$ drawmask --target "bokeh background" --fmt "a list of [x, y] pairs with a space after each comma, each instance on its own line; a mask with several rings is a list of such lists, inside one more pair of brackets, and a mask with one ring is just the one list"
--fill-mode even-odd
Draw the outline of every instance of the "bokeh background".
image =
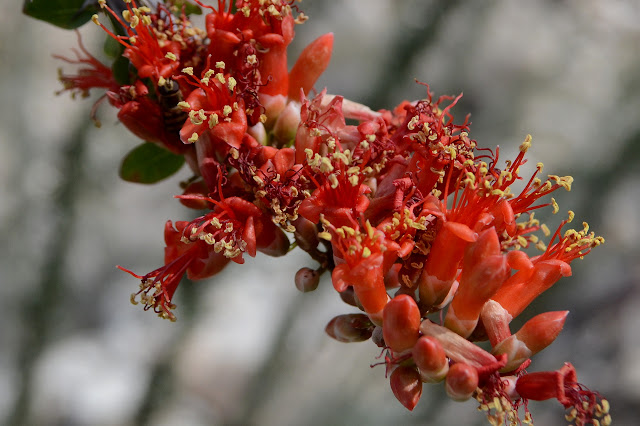
[[[233, 264], [212, 279], [197, 283], [183, 282], [177, 295], [179, 321], [172, 324], [129, 304], [129, 296], [138, 283], [114, 267], [118, 264], [144, 274], [162, 263], [162, 229], [166, 219], [185, 219], [191, 214], [172, 199], [187, 171], [152, 187], [121, 182], [116, 174], [121, 157], [139, 142], [120, 125], [107, 104], [98, 110], [103, 126], [97, 130], [89, 120], [89, 111], [96, 98], [71, 100], [68, 95], [57, 96], [56, 68], [65, 65], [50, 54], [69, 54], [77, 35], [20, 15], [21, 1], [4, 2], [0, 22], [0, 349], [0, 422], [10, 425], [472, 425], [486, 422], [472, 401], [463, 404], [448, 402], [441, 386], [425, 386], [421, 403], [410, 414], [393, 398], [382, 367], [368, 368], [380, 352], [373, 343], [341, 344], [324, 335], [324, 325], [336, 314], [350, 312], [326, 280], [315, 293], [298, 294], [292, 281], [296, 269], [315, 264], [298, 250], [278, 260], [259, 255], [242, 266]], [[580, 381], [609, 398], [615, 425], [635, 425], [640, 414], [640, 102], [640, 3], [634, 0], [530, 1], [307, 0], [299, 6], [312, 18], [299, 28], [290, 52], [293, 59], [308, 42], [329, 30], [336, 35], [332, 64], [317, 87], [378, 108], [390, 108], [402, 100], [421, 98], [426, 92], [413, 79], [429, 83], [436, 94], [465, 94], [454, 111], [460, 118], [472, 113], [471, 135], [482, 146], [499, 146], [504, 159], [511, 157], [528, 132], [534, 135], [529, 165], [544, 160], [545, 172], [576, 177], [572, 192], [558, 195], [561, 211], [576, 210], [576, 223], [585, 220], [607, 241], [584, 260], [573, 261], [574, 277], [563, 279], [532, 306], [527, 315], [552, 310], [571, 310], [564, 330], [555, 344], [536, 357], [530, 371], [558, 369], [566, 359], [576, 365]], [[559, 403], [531, 404], [537, 425], [565, 424]], [[91, 23], [80, 29], [86, 45], [97, 53], [104, 36]], [[563, 218], [548, 218], [551, 229]]]

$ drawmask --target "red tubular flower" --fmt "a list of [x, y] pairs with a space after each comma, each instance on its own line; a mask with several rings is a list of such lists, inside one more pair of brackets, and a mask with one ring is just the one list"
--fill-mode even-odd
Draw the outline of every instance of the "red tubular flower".
[[507, 277], [510, 271], [507, 262], [506, 257], [500, 254], [500, 246], [498, 236], [493, 226], [480, 233], [477, 241], [468, 246], [462, 263], [462, 272], [458, 289], [450, 305], [445, 318], [445, 325], [465, 338], [471, 335], [477, 324], [483, 306], [499, 288]]
[[492, 355], [483, 349], [452, 331], [445, 327], [436, 324], [427, 319], [421, 323], [420, 330], [423, 336], [429, 336], [434, 338], [440, 343], [446, 354], [452, 361], [457, 362], [465, 363], [477, 368], [482, 368], [498, 364], [498, 360]]
[[180, 131], [181, 140], [185, 143], [195, 143], [205, 132], [209, 135], [212, 143], [227, 145], [236, 148], [240, 147], [245, 133], [248, 127], [247, 118], [242, 101], [237, 99], [234, 90], [237, 83], [233, 77], [223, 74], [224, 64], [218, 62], [217, 66], [218, 72], [211, 68], [204, 71], [201, 78], [194, 77], [192, 68], [187, 68], [182, 71], [190, 77], [189, 82], [198, 88], [191, 92], [185, 101], [179, 104], [189, 114], [189, 118]]
[[539, 401], [555, 398], [567, 409], [571, 409], [567, 417], [570, 422], [576, 420], [576, 424], [595, 424], [597, 420], [598, 424], [607, 425], [611, 424], [611, 417], [609, 413], [609, 403], [597, 393], [591, 391], [577, 381], [577, 375], [573, 366], [569, 363], [565, 363], [561, 369], [553, 372], [539, 372], [527, 374], [519, 378], [516, 383], [516, 391], [522, 398]]
[[328, 66], [331, 57], [333, 45], [333, 33], [328, 33], [311, 42], [301, 53], [293, 67], [289, 73], [289, 90], [288, 95], [290, 99], [299, 100], [301, 89], [306, 96], [312, 88], [316, 81]]
[[290, 4], [285, 1], [266, 2], [255, 0], [237, 2], [237, 13], [231, 13], [232, 4], [225, 10], [227, 1], [219, 0], [217, 9], [197, 3], [212, 10], [206, 17], [206, 29], [210, 39], [209, 52], [217, 60], [221, 60], [230, 65], [232, 72], [242, 74], [245, 69], [253, 67], [246, 67], [247, 56], [238, 53], [247, 49], [242, 46], [249, 45], [253, 52], [249, 61], [256, 64], [256, 74], [245, 78], [255, 79], [254, 85], [261, 86], [260, 93], [271, 95], [286, 95], [288, 88], [287, 55], [286, 50], [293, 38], [295, 21]]
[[424, 270], [420, 278], [419, 285], [420, 301], [428, 306], [440, 305], [444, 301], [450, 291], [458, 271], [458, 266], [463, 256], [466, 245], [477, 240], [477, 234], [466, 225], [455, 222], [445, 222], [435, 238]]
[[190, 223], [185, 221], [176, 222], [177, 229], [174, 229], [172, 222], [168, 221], [165, 226], [165, 265], [143, 276], [138, 275], [124, 268], [118, 267], [122, 270], [141, 280], [140, 289], [131, 296], [131, 302], [136, 305], [138, 296], [145, 310], [152, 309], [161, 317], [175, 322], [176, 318], [172, 311], [176, 307], [172, 302], [172, 298], [183, 276], [186, 272], [190, 279], [201, 279], [212, 275], [220, 271], [228, 262], [229, 258], [215, 251], [212, 246], [208, 246], [204, 241], [199, 241], [194, 244], [184, 244], [181, 240], [184, 231]]
[[398, 245], [392, 241], [385, 239], [384, 233], [372, 227], [369, 222], [365, 222], [364, 232], [358, 228], [352, 228], [345, 226], [337, 228], [322, 218], [322, 223], [329, 232], [322, 232], [319, 236], [332, 242], [334, 257], [338, 264], [332, 272], [333, 287], [339, 292], [345, 291], [349, 286], [353, 287], [355, 294], [363, 308], [375, 324], [382, 324], [383, 318], [383, 310], [389, 299], [385, 289], [384, 277], [397, 258]]
[[532, 301], [558, 281], [563, 276], [571, 276], [571, 269], [568, 263], [558, 260], [547, 260], [535, 263], [534, 267], [529, 270], [523, 270], [518, 272], [505, 282], [503, 286], [493, 295], [492, 299], [500, 304], [508, 311], [512, 318], [517, 317]]
[[383, 315], [383, 334], [385, 342], [394, 352], [402, 352], [413, 347], [419, 337], [419, 330], [421, 319], [420, 311], [414, 299], [408, 295], [398, 295], [389, 301], [384, 308]]
[[478, 373], [476, 369], [470, 365], [459, 362], [453, 364], [449, 369], [445, 379], [445, 390], [450, 398], [457, 401], [464, 401], [470, 398], [476, 390], [479, 382]]
[[[93, 22], [99, 26], [113, 38], [125, 47], [124, 55], [137, 70], [139, 78], [152, 78], [154, 84], [170, 77], [180, 69], [181, 44], [171, 38], [162, 40], [158, 36], [158, 29], [156, 23], [162, 21], [162, 28], [166, 28], [173, 32], [173, 24], [169, 13], [165, 10], [152, 14], [150, 8], [137, 6], [134, 0], [127, 2], [127, 9], [122, 13], [122, 18], [110, 8], [104, 7], [122, 27], [126, 32], [128, 36], [118, 36], [112, 32], [99, 22], [97, 15], [93, 16]], [[158, 18], [161, 12], [170, 18], [166, 24], [163, 19]], [[181, 42], [185, 43], [184, 39], [180, 37]]]
[[444, 350], [441, 344], [436, 338], [428, 336], [422, 336], [417, 341], [412, 349], [412, 358], [416, 365], [419, 371], [422, 382], [438, 382], [443, 380], [447, 374], [449, 369], [449, 364]]
[[564, 325], [568, 311], [558, 311], [540, 314], [527, 321], [518, 332], [502, 341], [493, 348], [492, 352], [494, 355], [507, 354], [508, 358], [507, 364], [503, 367], [501, 371], [508, 372], [515, 370], [525, 361], [551, 344], [559, 334]]

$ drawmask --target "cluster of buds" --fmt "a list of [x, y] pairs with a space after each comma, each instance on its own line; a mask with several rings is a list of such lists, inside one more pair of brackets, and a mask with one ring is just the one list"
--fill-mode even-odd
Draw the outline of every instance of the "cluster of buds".
[[[564, 276], [572, 275], [570, 263], [604, 241], [584, 225], [577, 230], [563, 228], [575, 218], [572, 211], [553, 234], [534, 215], [534, 210], [549, 206], [558, 212], [556, 200], [540, 200], [558, 189], [571, 190], [572, 177], [542, 176], [543, 165], [539, 162], [521, 191], [512, 192], [512, 185], [520, 180], [532, 138], [527, 135], [516, 157], [499, 169], [499, 150], [479, 149], [469, 135], [469, 123], [455, 124], [451, 111], [461, 96], [435, 98], [425, 84], [426, 98], [379, 111], [312, 88], [331, 60], [333, 34], [322, 35], [304, 49], [290, 71], [287, 67], [287, 48], [294, 36], [294, 27], [307, 19], [289, 0], [219, 0], [214, 8], [193, 0], [206, 11], [205, 30], [192, 25], [182, 2], [167, 1], [151, 8], [128, 0], [119, 9], [100, 1], [115, 30], [109, 30], [96, 15], [92, 20], [119, 43], [128, 65], [125, 83], [83, 48], [75, 61], [84, 65], [77, 75], [60, 75], [66, 90], [84, 93], [93, 88], [105, 88], [108, 101], [119, 110], [118, 119], [134, 134], [184, 158], [194, 174], [177, 197], [186, 206], [203, 212], [197, 219], [165, 224], [165, 265], [141, 277], [121, 267], [141, 281], [131, 301], [175, 321], [173, 296], [184, 274], [195, 281], [217, 274], [231, 261], [242, 264], [245, 254], [285, 255], [294, 245], [305, 251], [320, 265], [315, 269], [303, 268], [294, 276], [297, 289], [307, 292], [317, 288], [322, 274], [329, 271], [333, 285], [344, 302], [361, 310], [331, 319], [325, 331], [340, 342], [372, 341], [382, 349], [393, 395], [410, 411], [417, 405], [424, 383], [443, 383], [452, 400], [477, 399], [493, 424], [517, 423], [523, 407], [525, 423], [531, 421], [526, 401], [555, 398], [568, 409], [567, 419], [578, 424], [610, 424], [607, 401], [577, 382], [575, 370], [568, 363], [556, 372], [526, 373], [531, 357], [552, 343], [563, 327], [568, 311], [542, 313], [530, 319], [513, 335], [509, 325], [535, 298]], [[474, 343], [489, 340], [490, 350]], [[531, 256], [529, 247], [540, 250]]]

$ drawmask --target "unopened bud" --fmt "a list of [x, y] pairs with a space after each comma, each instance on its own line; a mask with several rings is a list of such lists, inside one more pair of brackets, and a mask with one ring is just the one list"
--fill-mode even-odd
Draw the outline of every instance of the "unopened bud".
[[385, 348], [386, 346], [383, 335], [383, 331], [382, 327], [378, 326], [376, 326], [373, 332], [371, 339], [377, 346], [381, 348]]
[[398, 401], [409, 410], [412, 411], [417, 404], [421, 396], [422, 390], [422, 383], [418, 372], [414, 367], [408, 366], [398, 366], [392, 373], [390, 377], [390, 385], [393, 392]]
[[375, 326], [365, 314], [345, 314], [334, 317], [327, 325], [325, 329], [326, 333], [331, 337], [341, 342], [360, 342], [368, 340], [372, 335]]
[[402, 294], [390, 300], [384, 308], [383, 315], [383, 333], [386, 344], [395, 352], [401, 352], [413, 347], [419, 337], [419, 331], [421, 318], [420, 311], [414, 299], [410, 295]]
[[470, 398], [478, 387], [478, 382], [479, 380], [477, 370], [473, 367], [464, 363], [455, 363], [450, 367], [445, 380], [445, 388], [448, 396], [452, 399], [458, 401], [464, 401]]
[[448, 361], [442, 345], [435, 338], [427, 336], [421, 336], [412, 349], [412, 357], [419, 371], [422, 382], [438, 382], [444, 379], [447, 374], [449, 367]]
[[494, 355], [507, 354], [508, 358], [508, 362], [501, 371], [506, 372], [514, 370], [529, 358], [544, 349], [554, 341], [562, 329], [565, 322], [568, 311], [557, 311], [555, 312], [549, 312], [538, 315], [526, 322], [518, 332], [504, 340], [494, 347], [492, 352]]
[[295, 276], [295, 284], [298, 290], [304, 293], [316, 290], [319, 284], [320, 279], [320, 275], [317, 271], [307, 267], [299, 269]]
[[300, 123], [300, 116], [301, 104], [291, 100], [280, 114], [274, 125], [273, 134], [278, 146], [286, 145], [287, 144], [294, 140]]
[[296, 229], [294, 233], [295, 239], [299, 247], [303, 250], [309, 252], [317, 248], [319, 242], [317, 234], [318, 232], [316, 224], [301, 216], [300, 216], [292, 223]]
[[345, 303], [355, 307], [359, 307], [358, 304], [355, 294], [355, 291], [354, 291], [352, 286], [348, 286], [346, 289], [340, 292], [339, 293], [341, 300]]

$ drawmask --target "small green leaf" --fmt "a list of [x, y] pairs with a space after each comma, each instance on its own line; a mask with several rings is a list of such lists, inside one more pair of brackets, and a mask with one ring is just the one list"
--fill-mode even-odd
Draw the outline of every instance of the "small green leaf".
[[174, 6], [176, 6], [176, 15], [180, 16], [178, 15], [182, 12], [182, 8], [184, 5], [184, 12], [187, 17], [192, 14], [199, 15], [203, 14], [201, 8], [197, 5], [190, 2], [186, 0], [174, 0]]
[[23, 9], [23, 13], [27, 15], [65, 29], [74, 29], [81, 26], [90, 20], [93, 14], [97, 13], [96, 2], [88, 2], [85, 0], [24, 0]]
[[118, 84], [123, 86], [131, 84], [132, 79], [130, 75], [130, 62], [127, 58], [123, 56], [118, 56], [114, 61], [112, 65], [112, 72], [114, 78]]
[[112, 37], [108, 36], [105, 41], [103, 48], [104, 53], [108, 56], [112, 58], [116, 58], [122, 55], [124, 51], [124, 46]]
[[136, 183], [151, 184], [167, 178], [175, 173], [181, 168], [185, 161], [183, 156], [177, 155], [153, 143], [145, 142], [135, 148], [126, 155], [122, 162], [119, 173], [120, 176], [123, 180]]

